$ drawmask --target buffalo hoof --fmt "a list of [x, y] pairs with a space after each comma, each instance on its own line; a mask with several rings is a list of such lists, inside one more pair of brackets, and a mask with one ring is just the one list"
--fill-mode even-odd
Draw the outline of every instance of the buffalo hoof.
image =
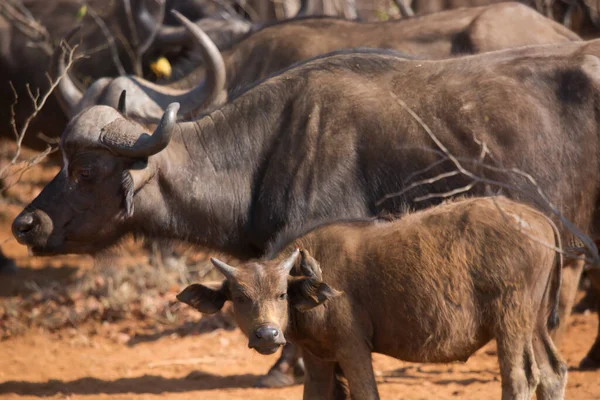
[[294, 368], [289, 368], [286, 372], [276, 367], [272, 368], [267, 374], [258, 379], [254, 387], [263, 388], [274, 388], [285, 387], [303, 383], [304, 379], [304, 369], [302, 361], [300, 359]]
[[579, 367], [580, 370], [592, 370], [599, 369], [600, 367], [600, 360], [589, 354], [580, 362]]

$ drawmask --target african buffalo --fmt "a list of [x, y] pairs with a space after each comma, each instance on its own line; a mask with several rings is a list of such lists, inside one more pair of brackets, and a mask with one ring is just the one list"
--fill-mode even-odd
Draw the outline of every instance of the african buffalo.
[[[174, 83], [172, 87], [162, 87], [135, 77], [123, 77], [99, 80], [84, 93], [78, 90], [76, 85], [68, 79], [62, 80], [59, 90], [67, 115], [74, 115], [95, 103], [116, 107], [121, 90], [128, 90], [128, 109], [131, 117], [144, 122], [155, 122], [159, 120], [165, 107], [171, 102], [181, 102], [186, 116], [205, 107], [213, 100], [218, 105], [226, 100], [225, 91], [229, 93], [266, 77], [297, 62], [338, 49], [362, 47], [391, 48], [408, 54], [432, 58], [444, 58], [455, 55], [477, 53], [531, 44], [554, 43], [581, 40], [578, 36], [559, 24], [544, 17], [532, 9], [517, 3], [504, 3], [485, 7], [454, 10], [423, 17], [379, 23], [363, 23], [332, 18], [301, 18], [273, 24], [252, 33], [222, 52], [222, 60], [214, 50], [205, 50], [206, 56], [213, 55], [206, 74], [203, 67], [185, 79], [183, 86], [199, 80], [201, 85], [184, 91], [179, 83]], [[179, 15], [179, 20], [198, 37], [204, 35], [198, 27]], [[224, 87], [210, 79], [202, 80], [206, 75], [224, 77]], [[210, 87], [210, 93], [202, 94], [202, 85]], [[57, 71], [63, 71], [58, 57]], [[218, 65], [224, 65], [225, 71], [216, 70]]]
[[[568, 369], [551, 340], [548, 330], [556, 325], [562, 258], [553, 248], [561, 249], [558, 231], [548, 217], [529, 207], [499, 196], [456, 201], [402, 217], [392, 222], [333, 222], [283, 236], [297, 237], [291, 241], [278, 239], [266, 258], [234, 267], [215, 259], [210, 259], [227, 279], [216, 285], [191, 284], [177, 298], [204, 313], [216, 313], [228, 301], [233, 301], [235, 320], [249, 339], [248, 346], [263, 354], [272, 354], [289, 339], [301, 348], [306, 368], [305, 399], [332, 398], [335, 362], [339, 363], [347, 378], [352, 396], [357, 399], [379, 399], [370, 353], [376, 352], [413, 362], [439, 362], [464, 361], [493, 338], [497, 340], [503, 399], [529, 399], [536, 391], [540, 400], [563, 399]], [[303, 273], [290, 276], [293, 268]]]
[[[122, 1], [111, 1], [97, 0], [87, 1], [85, 8], [80, 0], [5, 0], [0, 3], [0, 75], [2, 79], [0, 90], [3, 94], [0, 104], [0, 134], [12, 137], [10, 107], [14, 100], [9, 82], [12, 82], [19, 96], [19, 101], [15, 108], [17, 125], [21, 127], [25, 119], [31, 114], [33, 108], [25, 85], [30, 84], [33, 94], [38, 88], [42, 94], [49, 88], [47, 74], [50, 64], [53, 44], [61, 38], [76, 25], [81, 24], [81, 29], [77, 36], [80, 52], [89, 53], [90, 57], [79, 61], [72, 72], [81, 80], [97, 79], [101, 77], [119, 75], [106, 39], [92, 14], [105, 23], [107, 28], [114, 36], [119, 59], [126, 71], [133, 71], [133, 66], [127, 51], [136, 52], [148, 44], [141, 40], [134, 41], [135, 37], [151, 40], [153, 33], [144, 30], [142, 24], [136, 23], [136, 33], [129, 29]], [[33, 120], [24, 144], [42, 150], [47, 143], [37, 138], [37, 133], [41, 132], [50, 137], [58, 137], [68, 121], [63, 114], [53, 95], [37, 117]], [[162, 19], [158, 5], [154, 0], [132, 0], [134, 22], [138, 22], [139, 18], [142, 13], [148, 18]], [[34, 20], [38, 24], [36, 29], [30, 27], [35, 25]]]
[[[444, 192], [471, 183], [459, 174], [409, 191], [377, 206], [383, 196], [407, 187], [416, 174], [448, 172], [454, 165], [439, 161], [432, 142], [418, 123], [395, 102], [393, 95], [402, 99], [427, 122], [452, 153], [463, 158], [479, 157], [481, 150], [477, 143], [482, 141], [502, 165], [520, 168], [531, 175], [564, 216], [585, 232], [593, 232], [600, 187], [600, 161], [598, 155], [600, 76], [600, 40], [521, 48], [440, 61], [406, 60], [388, 51], [352, 51], [325, 56], [297, 65], [234, 95], [229, 103], [195, 121], [176, 123], [177, 104], [170, 105], [152, 136], [141, 125], [110, 106], [94, 106], [78, 114], [65, 129], [60, 144], [64, 159], [63, 169], [13, 222], [14, 236], [36, 254], [93, 253], [119, 241], [126, 234], [180, 239], [225, 251], [244, 259], [262, 255], [268, 242], [281, 230], [319, 219], [369, 216], [384, 210], [398, 211], [409, 205], [419, 209], [436, 201], [412, 202], [413, 198], [433, 192]], [[571, 309], [584, 262], [566, 263], [560, 308], [564, 321]], [[529, 189], [529, 182], [498, 171], [488, 171], [486, 177], [515, 186], [506, 194], [514, 198], [528, 200], [520, 188]], [[600, 362], [600, 340], [585, 361], [590, 365]], [[570, 247], [575, 239], [561, 227], [565, 241]], [[485, 194], [484, 185], [475, 185], [469, 193]]]

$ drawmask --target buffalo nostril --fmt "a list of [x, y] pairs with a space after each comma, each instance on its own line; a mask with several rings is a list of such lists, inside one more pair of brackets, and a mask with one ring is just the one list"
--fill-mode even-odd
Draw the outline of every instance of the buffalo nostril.
[[30, 231], [34, 226], [34, 219], [32, 215], [31, 214], [27, 214], [22, 216], [15, 220], [15, 227], [18, 232], [24, 233]]
[[258, 339], [265, 340], [272, 340], [277, 337], [278, 337], [280, 333], [278, 329], [271, 327], [267, 326], [263, 326], [255, 331], [255, 335]]

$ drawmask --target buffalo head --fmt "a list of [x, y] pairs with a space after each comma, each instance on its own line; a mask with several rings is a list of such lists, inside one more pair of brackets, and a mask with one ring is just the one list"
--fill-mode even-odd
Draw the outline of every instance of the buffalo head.
[[114, 243], [123, 236], [133, 211], [133, 196], [152, 176], [152, 168], [148, 166], [148, 159], [168, 146], [176, 120], [179, 103], [170, 104], [153, 133], [149, 135], [143, 126], [127, 118], [124, 107], [125, 97], [123, 92], [120, 110], [105, 106], [92, 107], [78, 114], [67, 126], [61, 138], [60, 145], [64, 160], [62, 169], [23, 212], [15, 219], [12, 226], [13, 234], [21, 244], [27, 245], [33, 254], [44, 255], [63, 253], [95, 253]]
[[301, 276], [291, 276], [290, 274], [301, 252], [296, 249], [291, 255], [280, 261], [250, 262], [239, 267], [233, 267], [216, 259], [210, 259], [216, 268], [227, 278], [220, 284], [192, 284], [177, 296], [178, 299], [202, 312], [211, 314], [219, 311], [227, 300], [233, 301], [235, 318], [240, 328], [249, 338], [248, 346], [263, 354], [271, 354], [286, 343], [284, 333], [288, 324], [290, 307], [302, 311], [309, 310], [340, 294], [323, 282], [318, 264], [306, 251], [302, 251], [302, 258], [300, 264]]

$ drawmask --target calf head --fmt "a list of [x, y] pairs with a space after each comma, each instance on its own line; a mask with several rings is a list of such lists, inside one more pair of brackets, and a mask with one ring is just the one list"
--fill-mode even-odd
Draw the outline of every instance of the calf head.
[[305, 312], [340, 294], [323, 282], [320, 276], [320, 268], [317, 274], [310, 266], [319, 266], [307, 252], [303, 252], [300, 266], [303, 276], [291, 276], [290, 272], [296, 263], [301, 251], [297, 250], [281, 262], [251, 262], [238, 267], [233, 267], [216, 259], [210, 259], [226, 278], [221, 284], [192, 284], [177, 296], [178, 299], [204, 313], [212, 314], [220, 310], [228, 299], [233, 302], [235, 318], [242, 331], [249, 337], [248, 346], [263, 354], [271, 354], [286, 343], [284, 333], [288, 324], [290, 308]]
[[144, 127], [126, 117], [124, 94], [118, 110], [107, 106], [95, 106], [81, 112], [67, 126], [61, 138], [60, 146], [64, 160], [62, 169], [56, 176], [14, 221], [12, 226], [13, 234], [20, 243], [28, 246], [33, 254], [40, 255], [71, 253], [94, 253], [114, 243], [125, 234], [125, 227], [133, 213], [133, 196], [152, 176], [152, 170], [148, 165], [148, 158], [161, 151], [168, 145], [176, 118], [179, 104], [175, 103], [168, 107], [153, 134], [149, 135]]

